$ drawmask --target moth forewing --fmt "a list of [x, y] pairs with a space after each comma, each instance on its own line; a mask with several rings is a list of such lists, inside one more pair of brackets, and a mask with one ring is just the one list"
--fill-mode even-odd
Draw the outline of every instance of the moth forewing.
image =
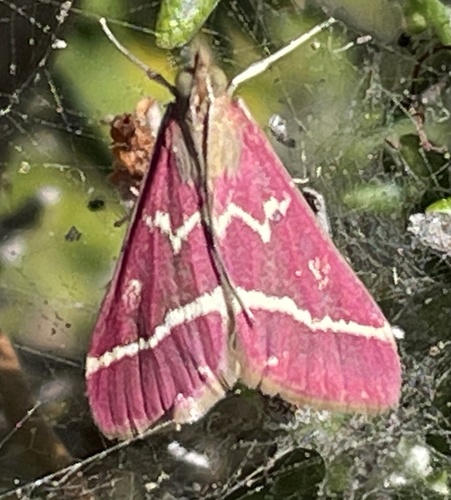
[[399, 398], [401, 371], [392, 329], [374, 300], [317, 222], [312, 211], [295, 186], [261, 130], [240, 101], [233, 100], [228, 110], [242, 129], [242, 147], [239, 167], [234, 178], [218, 177], [215, 184], [214, 213], [221, 214], [217, 219], [219, 250], [231, 281], [243, 303], [252, 313], [253, 321], [245, 322], [239, 310], [236, 315], [238, 356], [242, 367], [242, 380], [252, 387], [259, 387], [269, 394], [277, 394], [296, 404], [309, 403], [318, 407], [348, 411], [379, 412], [395, 405]]

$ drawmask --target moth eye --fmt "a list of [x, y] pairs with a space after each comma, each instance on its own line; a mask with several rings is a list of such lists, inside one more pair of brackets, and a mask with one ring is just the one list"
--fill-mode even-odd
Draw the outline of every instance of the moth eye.
[[228, 82], [227, 78], [225, 74], [219, 67], [214, 66], [210, 68], [210, 73], [211, 83], [214, 95], [217, 96], [224, 92], [227, 88]]
[[189, 97], [191, 93], [193, 85], [193, 76], [192, 71], [187, 70], [183, 70], [178, 73], [175, 84], [178, 91], [181, 97]]

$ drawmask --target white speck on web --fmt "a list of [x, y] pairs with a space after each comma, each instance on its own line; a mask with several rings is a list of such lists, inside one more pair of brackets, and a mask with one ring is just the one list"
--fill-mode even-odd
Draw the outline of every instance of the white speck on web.
[[203, 454], [199, 453], [195, 451], [189, 451], [179, 443], [176, 441], [172, 441], [168, 446], [168, 452], [175, 458], [183, 461], [191, 465], [205, 469], [210, 469], [210, 462], [207, 456]]
[[59, 39], [55, 39], [52, 44], [52, 48], [55, 49], [62, 50], [60, 49], [65, 49], [67, 46], [67, 42], [64, 40]]
[[61, 194], [60, 189], [54, 186], [42, 186], [38, 191], [38, 198], [43, 204], [48, 206], [57, 204], [61, 198]]
[[3, 262], [7, 262], [9, 264], [21, 264], [22, 260], [27, 248], [26, 241], [22, 236], [18, 236], [11, 239], [5, 243], [0, 246], [0, 258]]

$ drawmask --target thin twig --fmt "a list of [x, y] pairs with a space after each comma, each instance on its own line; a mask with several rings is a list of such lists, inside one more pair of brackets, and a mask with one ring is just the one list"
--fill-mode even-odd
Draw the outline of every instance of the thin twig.
[[176, 87], [170, 83], [158, 72], [154, 71], [145, 64], [124, 47], [117, 39], [111, 31], [108, 26], [105, 18], [101, 18], [99, 21], [103, 30], [105, 34], [108, 38], [116, 47], [120, 52], [124, 55], [134, 64], [145, 72], [150, 79], [160, 84], [166, 88], [176, 97], [178, 93]]
[[329, 19], [317, 25], [306, 33], [300, 36], [273, 54], [261, 60], [254, 63], [241, 73], [234, 77], [230, 83], [227, 91], [232, 94], [238, 86], [247, 80], [251, 79], [267, 70], [270, 66], [280, 59], [284, 57], [312, 38], [323, 30], [329, 27], [337, 21], [331, 17]]

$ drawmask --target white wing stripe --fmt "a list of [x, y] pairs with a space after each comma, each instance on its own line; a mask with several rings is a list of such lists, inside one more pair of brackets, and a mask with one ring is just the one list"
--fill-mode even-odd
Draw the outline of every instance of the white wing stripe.
[[[98, 357], [88, 356], [86, 363], [86, 376], [90, 376], [99, 370], [108, 366], [126, 357], [133, 357], [140, 351], [156, 348], [171, 332], [173, 328], [213, 313], [217, 313], [224, 318], [228, 314], [222, 287], [217, 287], [212, 292], [203, 294], [192, 302], [169, 311], [163, 323], [155, 328], [153, 336], [148, 339], [141, 338], [134, 342], [124, 345], [119, 345]], [[391, 326], [387, 323], [380, 327], [375, 327], [342, 320], [334, 320], [327, 316], [320, 319], [314, 319], [308, 310], [300, 308], [290, 297], [284, 297], [270, 296], [260, 291], [243, 289], [238, 287], [236, 291], [246, 307], [253, 311], [260, 310], [287, 315], [291, 317], [297, 322], [308, 327], [310, 331], [329, 331], [339, 334], [350, 334], [372, 338], [392, 343], [394, 342]], [[236, 314], [241, 311], [237, 300], [234, 304]]]
[[[250, 228], [259, 235], [263, 243], [268, 243], [271, 239], [271, 227], [270, 222], [277, 216], [285, 216], [292, 199], [288, 194], [284, 194], [283, 198], [279, 200], [272, 196], [262, 204], [265, 216], [263, 222], [261, 222], [235, 203], [229, 203], [222, 214], [213, 217], [213, 224], [217, 234], [221, 239], [225, 234], [228, 227], [234, 218], [240, 219]], [[201, 217], [199, 212], [195, 212], [188, 217], [179, 228], [172, 229], [169, 212], [156, 211], [154, 215], [145, 215], [143, 219], [145, 224], [152, 230], [158, 229], [167, 236], [175, 254], [177, 254], [181, 251], [183, 242], [186, 241], [190, 234], [200, 223]]]

